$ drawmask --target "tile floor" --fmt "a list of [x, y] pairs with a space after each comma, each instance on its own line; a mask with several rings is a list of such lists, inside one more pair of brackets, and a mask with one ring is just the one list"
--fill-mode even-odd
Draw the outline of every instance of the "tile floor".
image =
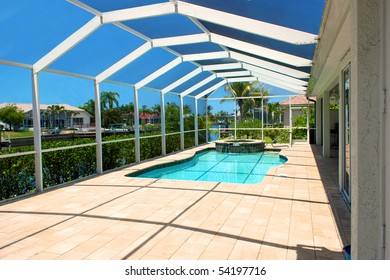
[[342, 247], [349, 242], [350, 222], [349, 212], [337, 190], [336, 178], [337, 170], [337, 159], [323, 159], [315, 145], [297, 144], [281, 152], [289, 158], [285, 165], [271, 169], [262, 183], [251, 185], [147, 179], [125, 177], [128, 172], [153, 164], [185, 158], [206, 146], [200, 147], [95, 177], [36, 195], [0, 204], [0, 259], [61, 259], [91, 259], [96, 260], [119, 259], [169, 259], [192, 260], [201, 259], [210, 260], [275, 259], [280, 260], [311, 259], [343, 259]]

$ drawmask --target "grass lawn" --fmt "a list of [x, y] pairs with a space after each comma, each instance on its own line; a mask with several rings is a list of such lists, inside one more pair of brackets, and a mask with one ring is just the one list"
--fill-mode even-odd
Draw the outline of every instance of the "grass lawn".
[[33, 137], [33, 131], [2, 131], [1, 133], [4, 138], [7, 139], [9, 134], [11, 139], [18, 138], [29, 137]]

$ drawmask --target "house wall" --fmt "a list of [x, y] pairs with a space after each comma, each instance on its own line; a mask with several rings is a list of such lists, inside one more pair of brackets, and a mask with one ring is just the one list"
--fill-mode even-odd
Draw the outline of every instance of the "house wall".
[[[390, 241], [390, 230], [388, 229], [390, 226], [390, 147], [388, 146], [390, 142], [390, 98], [387, 92], [387, 96], [384, 101], [384, 121], [383, 130], [384, 134], [382, 146], [384, 147], [384, 156], [383, 160], [382, 173], [384, 174], [382, 183], [383, 189], [384, 205], [382, 209], [383, 217], [383, 222], [387, 225], [387, 229], [384, 236], [385, 240], [385, 244]], [[384, 22], [384, 26], [383, 35], [384, 37], [383, 52], [385, 59], [381, 60], [385, 63], [384, 72], [382, 78], [382, 83], [389, 93], [390, 90], [390, 24], [390, 20], [387, 15], [390, 15], [390, 3], [384, 1], [383, 13], [382, 18]], [[390, 259], [390, 246], [387, 245], [384, 252], [384, 259]]]
[[380, 0], [356, 0], [351, 2], [351, 31], [352, 35], [351, 52], [351, 161], [352, 188], [351, 193], [351, 203], [352, 207], [351, 214], [351, 253], [353, 259], [376, 259], [381, 258], [380, 238], [381, 232], [380, 216], [381, 196], [380, 178], [381, 178], [379, 157], [381, 152], [379, 147], [380, 131], [380, 118], [381, 114], [380, 105], [381, 88], [380, 83], [381, 70], [380, 55], [381, 48], [380, 39]]
[[[336, 85], [342, 90], [342, 71], [350, 62], [351, 76], [351, 221], [351, 247], [353, 259], [390, 259], [390, 248], [384, 248], [383, 235], [390, 239], [389, 229], [390, 225], [390, 172], [386, 170], [390, 161], [390, 154], [388, 146], [390, 142], [390, 117], [382, 113], [384, 100], [381, 79], [382, 75], [388, 75], [383, 79], [389, 88], [390, 75], [384, 70], [390, 66], [390, 60], [387, 56], [387, 64], [380, 64], [385, 58], [383, 54], [389, 54], [388, 46], [383, 52], [382, 45], [385, 38], [390, 46], [389, 32], [390, 28], [389, 22], [385, 31], [383, 22], [390, 13], [389, 3], [385, 0], [361, 0], [341, 1], [328, 0], [320, 34], [320, 42], [317, 47], [312, 74], [310, 91], [313, 96], [321, 97]], [[339, 164], [342, 171], [344, 146], [342, 137], [340, 132], [340, 149]], [[343, 112], [341, 109], [339, 123], [340, 131], [344, 132], [343, 119]], [[327, 122], [332, 129], [332, 115]], [[342, 185], [343, 179], [340, 171], [340, 181]], [[383, 231], [385, 221], [387, 230]], [[322, 120], [325, 125], [327, 120]], [[340, 103], [340, 109], [344, 104]]]
[[[292, 114], [292, 126], [295, 120], [296, 116], [300, 115], [304, 115], [304, 114], [301, 109], [305, 107], [293, 107], [291, 108]], [[290, 113], [287, 106], [287, 108], [284, 111], [284, 125], [285, 127], [289, 127], [291, 125], [289, 124], [290, 118]]]

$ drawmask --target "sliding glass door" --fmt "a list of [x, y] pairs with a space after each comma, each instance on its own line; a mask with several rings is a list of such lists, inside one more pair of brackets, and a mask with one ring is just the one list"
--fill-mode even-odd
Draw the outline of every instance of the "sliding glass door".
[[351, 143], [350, 120], [350, 99], [351, 94], [350, 89], [350, 66], [346, 66], [348, 67], [344, 69], [343, 74], [343, 95], [342, 93], [343, 103], [342, 101], [343, 107], [344, 129], [343, 134], [344, 142], [343, 140], [344, 145], [343, 150], [343, 171], [342, 178], [343, 176], [342, 192], [346, 199], [348, 203], [350, 203], [351, 189]]

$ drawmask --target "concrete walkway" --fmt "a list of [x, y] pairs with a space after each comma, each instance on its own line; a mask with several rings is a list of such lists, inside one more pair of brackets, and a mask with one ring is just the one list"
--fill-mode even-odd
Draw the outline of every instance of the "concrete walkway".
[[204, 146], [102, 175], [64, 187], [0, 205], [0, 259], [154, 259], [207, 259], [231, 259], [235, 260], [250, 259], [275, 259], [279, 260], [308, 259], [343, 259], [342, 248], [349, 240], [349, 224], [348, 211], [337, 190], [332, 163], [321, 158], [316, 147], [305, 144], [298, 144], [281, 152], [288, 157], [288, 162], [282, 166], [271, 169], [264, 181], [260, 184], [253, 185], [130, 178], [123, 176], [131, 171], [161, 162], [171, 161], [191, 156], [195, 151], [205, 148]]

